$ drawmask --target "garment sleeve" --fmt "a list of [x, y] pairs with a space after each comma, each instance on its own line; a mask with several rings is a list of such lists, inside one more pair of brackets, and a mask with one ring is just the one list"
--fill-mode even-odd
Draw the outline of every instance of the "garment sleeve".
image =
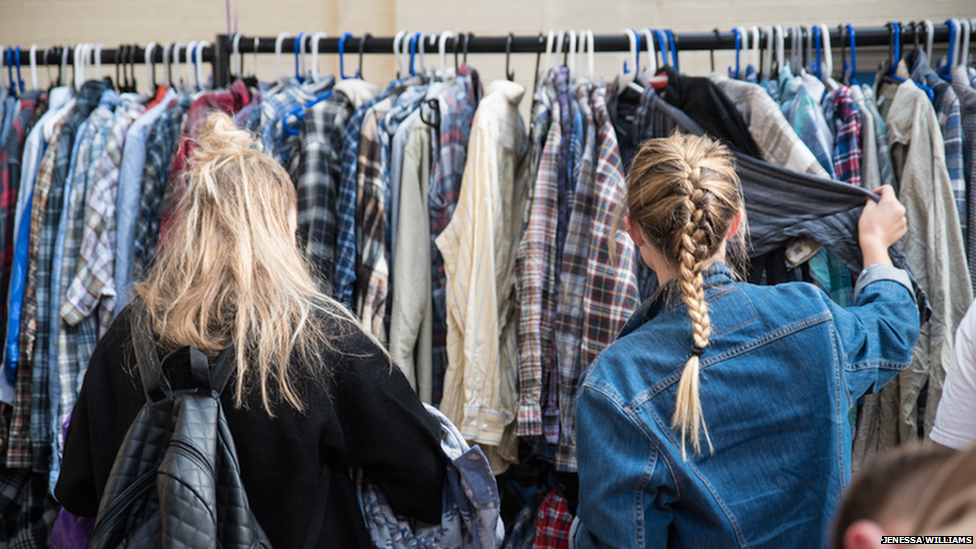
[[62, 467], [54, 492], [55, 497], [64, 508], [73, 514], [79, 516], [94, 517], [97, 513], [100, 496], [95, 483], [93, 459], [91, 440], [89, 436], [88, 385], [83, 384], [70, 418], [64, 445]]
[[[678, 499], [675, 482], [660, 450], [625, 412], [623, 406], [598, 388], [585, 385], [580, 387], [575, 413], [580, 500], [577, 514], [580, 522], [576, 530], [575, 545], [576, 549], [645, 547], [651, 549], [669, 547], [668, 533], [672, 520], [672, 507]], [[642, 510], [642, 516], [634, 516], [635, 510]], [[639, 524], [638, 528], [625, 526]]]
[[912, 351], [919, 338], [920, 323], [918, 310], [905, 271], [884, 265], [871, 265], [862, 272], [855, 290], [855, 304], [849, 308], [841, 308], [823, 294], [824, 300], [833, 316], [843, 364], [849, 404], [864, 394], [880, 390], [887, 382], [910, 364], [912, 357]]
[[370, 338], [357, 329], [355, 333], [347, 337], [343, 347], [349, 346], [335, 371], [335, 403], [338, 417], [344, 433], [350, 466], [360, 466], [371, 481], [385, 492], [395, 512], [430, 523], [439, 523], [441, 519], [441, 497], [446, 468], [446, 458], [440, 446], [440, 427], [438, 421], [428, 413], [402, 373]]
[[935, 422], [930, 436], [933, 441], [960, 451], [970, 448], [976, 439], [976, 341], [976, 306], [971, 306], [956, 332], [955, 344], [952, 361], [944, 382], [942, 396], [938, 406]]

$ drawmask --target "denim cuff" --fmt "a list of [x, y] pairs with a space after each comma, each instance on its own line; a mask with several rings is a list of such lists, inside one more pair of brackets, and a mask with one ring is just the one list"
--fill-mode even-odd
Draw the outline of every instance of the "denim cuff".
[[908, 290], [915, 302], [915, 293], [913, 289], [910, 277], [906, 271], [890, 265], [880, 264], [871, 264], [864, 268], [859, 275], [854, 290], [854, 298], [856, 300], [861, 291], [868, 285], [879, 280], [888, 280], [899, 283]]
[[571, 524], [569, 535], [568, 545], [568, 549], [576, 549], [576, 544], [575, 539], [580, 526], [581, 522], [578, 516], [575, 516]]

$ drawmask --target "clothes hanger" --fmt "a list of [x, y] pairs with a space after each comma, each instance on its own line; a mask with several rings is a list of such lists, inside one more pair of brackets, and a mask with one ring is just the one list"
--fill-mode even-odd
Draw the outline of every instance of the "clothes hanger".
[[931, 63], [932, 60], [934, 36], [934, 25], [931, 20], [925, 19], [923, 23], [925, 31], [925, 35], [926, 45], [925, 52]]
[[276, 82], [284, 83], [284, 81], [281, 72], [281, 65], [282, 43], [285, 38], [291, 38], [291, 33], [284, 31], [277, 36], [275, 43], [275, 76]]
[[775, 74], [772, 75], [772, 78], [778, 78], [779, 71], [786, 66], [785, 57], [785, 31], [784, 27], [780, 25], [775, 25], [774, 30], [775, 65]]
[[678, 55], [677, 41], [673, 32], [669, 29], [664, 29], [663, 31], [666, 36], [666, 42], [671, 54], [671, 64], [677, 72], [680, 70]]
[[969, 57], [970, 41], [972, 28], [971, 27], [971, 19], [961, 19], [960, 22], [963, 27], [962, 44], [959, 57], [957, 59], [957, 65], [961, 65], [965, 67], [968, 63]]
[[185, 64], [187, 69], [186, 84], [187, 89], [194, 92], [197, 91], [193, 82], [195, 74], [194, 59], [194, 52], [197, 45], [197, 41], [192, 41], [187, 44], [185, 51]]
[[658, 70], [657, 55], [654, 42], [653, 33], [649, 28], [645, 27], [639, 31], [644, 40], [648, 60], [649, 60], [648, 66], [645, 72], [648, 77], [656, 75]]
[[736, 27], [731, 30], [733, 30], [735, 41], [735, 71], [733, 72], [731, 67], [728, 68], [729, 77], [738, 80], [740, 72], [740, 64], [741, 40], [740, 28]]
[[372, 38], [372, 34], [366, 33], [360, 39], [358, 52], [359, 56], [359, 65], [356, 74], [356, 79], [363, 79], [363, 57], [365, 45], [368, 39]]
[[760, 80], [767, 79], [773, 79], [773, 62], [775, 47], [775, 31], [773, 26], [767, 26], [762, 30], [766, 37], [765, 54], [762, 63], [761, 77]]
[[845, 58], [844, 62], [844, 84], [857, 86], [859, 85], [856, 79], [857, 68], [856, 51], [856, 43], [855, 30], [852, 24], [848, 23], [842, 27], [842, 60], [844, 57], [844, 33], [845, 31], [849, 39], [850, 51], [850, 62], [849, 66]]
[[618, 93], [622, 93], [625, 88], [629, 88], [639, 93], [643, 93], [644, 89], [639, 86], [634, 80], [639, 69], [639, 49], [640, 39], [638, 34], [632, 29], [627, 28], [623, 31], [627, 37], [629, 42], [629, 55], [628, 59], [634, 60], [633, 70], [629, 70], [626, 59], [624, 63], [622, 71], [619, 77]]
[[421, 32], [417, 34], [417, 52], [419, 55], [419, 76], [425, 79], [425, 56], [427, 33]]
[[311, 78], [313, 82], [317, 82], [321, 80], [322, 76], [319, 70], [319, 43], [321, 39], [327, 38], [327, 33], [323, 31], [320, 31], [313, 34], [311, 38], [311, 45], [310, 43], [312, 57], [311, 70]]
[[438, 38], [438, 50], [440, 66], [440, 72], [438, 76], [442, 78], [447, 74], [446, 61], [446, 43], [448, 38], [455, 38], [455, 34], [450, 31], [443, 31]]
[[554, 40], [555, 34], [553, 30], [550, 30], [548, 33], [546, 43], [545, 69], [547, 72], [552, 68], [551, 61], [551, 56], [555, 51], [555, 45]]
[[303, 44], [304, 32], [299, 32], [293, 43], [293, 50], [295, 70], [295, 78], [298, 82], [302, 82], [302, 73], [299, 67], [300, 46]]
[[824, 82], [828, 90], [835, 91], [841, 86], [833, 77], [833, 56], [832, 45], [829, 30], [824, 23], [819, 24], [823, 43], [824, 53], [824, 61], [826, 68]]
[[7, 67], [8, 79], [8, 89], [10, 94], [16, 96], [16, 90], [13, 78], [13, 48], [8, 46], [4, 51], [5, 63]]
[[260, 37], [254, 37], [253, 48], [253, 65], [251, 70], [249, 71], [248, 76], [255, 76], [258, 63], [258, 57], [260, 42]]
[[750, 29], [752, 37], [752, 63], [754, 70], [759, 71], [761, 70], [760, 59], [760, 32], [758, 26], [752, 26]]
[[16, 65], [17, 81], [21, 96], [25, 91], [25, 86], [21, 76], [21, 50], [20, 46], [17, 46], [15, 52]]
[[[115, 69], [116, 81], [119, 93], [125, 93], [126, 89], [125, 80], [120, 75], [120, 66], [123, 61], [125, 54], [127, 48], [123, 45], [119, 45], [115, 53]], [[59, 81], [60, 79], [60, 72], [59, 74]]]
[[417, 32], [412, 35], [409, 42], [409, 61], [408, 68], [410, 76], [416, 76], [415, 65], [414, 61], [416, 54], [417, 40], [421, 33]]
[[[66, 47], [61, 47], [61, 64], [59, 68], [59, 83], [63, 81], [66, 86], [67, 84], [67, 72], [68, 56], [70, 48]], [[64, 76], [62, 81], [62, 73]]]
[[37, 45], [32, 43], [30, 50], [30, 66], [31, 74], [32, 90], [38, 90], [37, 70], [36, 59]]
[[398, 79], [407, 73], [406, 72], [401, 55], [401, 45], [403, 40], [406, 35], [406, 31], [400, 30], [395, 36], [393, 42], [393, 53], [398, 66], [397, 75]]
[[175, 78], [172, 82], [173, 87], [182, 93], [186, 93], [186, 89], [183, 84], [180, 72], [180, 51], [183, 47], [183, 43], [177, 42], [173, 46], [173, 55], [172, 59], [173, 67], [173, 73], [175, 74]]
[[198, 90], [203, 91], [209, 90], [210, 88], [208, 81], [203, 78], [203, 56], [204, 48], [212, 47], [209, 41], [204, 40], [197, 43], [197, 46], [195, 54], [195, 80]]
[[171, 87], [170, 57], [173, 44], [174, 43], [170, 42], [163, 46], [162, 50], [163, 76], [163, 85], [167, 87]]
[[471, 38], [474, 37], [474, 33], [469, 32], [465, 33], [465, 37], [463, 49], [463, 56], [462, 60], [464, 65], [467, 65], [467, 59], [469, 43]]
[[152, 41], [146, 46], [145, 53], [145, 61], [147, 69], [147, 80], [150, 84], [150, 90], [152, 94], [157, 88], [155, 73], [155, 63], [153, 57], [156, 47], [156, 42]]
[[949, 47], [947, 57], [947, 62], [945, 65], [937, 64], [937, 70], [940, 75], [944, 77], [949, 76], [950, 68], [954, 63], [957, 46], [959, 30], [955, 19], [950, 18], [946, 20], [945, 24], [949, 25], [950, 31]]
[[510, 71], [510, 65], [511, 47], [514, 36], [512, 32], [507, 35], [506, 41], [505, 74], [508, 81], [514, 81], [515, 76], [514, 71]]
[[[428, 37], [423, 51], [426, 52], [426, 47], [431, 47], [432, 51], [436, 51], [439, 43], [439, 33], [431, 33]], [[432, 78], [436, 78], [436, 74], [437, 70], [436, 66], [432, 64], [429, 68], [423, 67], [425, 74], [429, 74]], [[422, 66], [425, 57], [421, 56]]]
[[139, 49], [137, 45], [133, 44], [131, 47], [128, 60], [129, 62], [129, 73], [131, 77], [131, 91], [134, 93], [138, 93], [137, 80], [136, 81], [135, 61], [136, 55]]
[[[574, 73], [575, 67], [577, 40], [577, 34], [575, 30], [570, 30], [567, 32], [568, 36], [568, 48], [567, 50], [568, 60], [565, 64], [568, 70], [568, 81], [572, 83], [575, 75]], [[635, 65], [635, 74], [639, 69], [639, 65]]]
[[232, 57], [231, 68], [237, 67], [238, 77], [243, 77], [243, 63], [240, 51], [240, 41], [243, 36], [243, 33], [235, 33], [232, 42]]
[[595, 39], [592, 29], [586, 29], [586, 43], [587, 55], [586, 78], [592, 81], [595, 73], [594, 66], [595, 64], [594, 53], [595, 45], [594, 47]]
[[669, 42], [666, 34], [664, 30], [654, 29], [653, 33], [657, 39], [658, 44], [661, 57], [661, 67], [668, 65], [668, 58]]
[[340, 70], [340, 77], [343, 81], [351, 77], [345, 75], [344, 67], [345, 41], [349, 38], [354, 37], [352, 33], [347, 32], [342, 34], [339, 39], [338, 46], [338, 50]]

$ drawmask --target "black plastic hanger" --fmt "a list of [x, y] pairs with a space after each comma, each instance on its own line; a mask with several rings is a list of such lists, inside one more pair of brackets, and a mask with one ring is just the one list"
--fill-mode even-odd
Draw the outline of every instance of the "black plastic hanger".
[[514, 37], [513, 33], [509, 33], [506, 39], [506, 61], [505, 72], [506, 78], [510, 81], [514, 81], [515, 74], [514, 71], [510, 71], [510, 64], [511, 48]]
[[363, 79], [363, 57], [365, 45], [368, 39], [372, 38], [372, 34], [366, 33], [361, 38], [359, 44], [358, 52], [359, 56], [359, 67], [355, 76], [360, 79]]

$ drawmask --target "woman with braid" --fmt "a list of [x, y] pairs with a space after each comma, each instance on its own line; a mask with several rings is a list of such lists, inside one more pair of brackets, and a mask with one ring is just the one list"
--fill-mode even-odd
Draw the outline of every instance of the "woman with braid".
[[573, 535], [575, 547], [654, 548], [826, 548], [831, 517], [850, 476], [851, 429], [847, 413], [861, 395], [878, 390], [908, 364], [919, 333], [919, 317], [907, 273], [893, 267], [887, 251], [906, 231], [905, 210], [890, 187], [879, 188], [880, 201], [868, 200], [859, 219], [859, 242], [864, 262], [855, 287], [856, 304], [846, 310], [834, 304], [823, 291], [805, 282], [762, 287], [738, 281], [726, 257], [742, 257], [745, 225], [742, 193], [731, 154], [723, 145], [707, 138], [678, 135], [644, 142], [633, 161], [620, 218], [648, 266], [656, 273], [662, 288], [635, 313], [617, 340], [589, 367], [580, 382], [576, 411], [580, 503]]

